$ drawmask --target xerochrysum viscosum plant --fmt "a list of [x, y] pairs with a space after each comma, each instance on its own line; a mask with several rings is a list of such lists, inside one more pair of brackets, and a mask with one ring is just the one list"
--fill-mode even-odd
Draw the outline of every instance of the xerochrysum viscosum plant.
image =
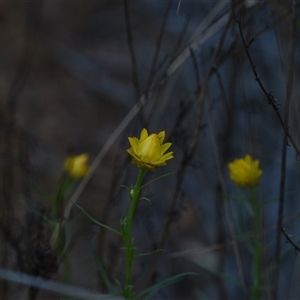
[[134, 186], [130, 190], [129, 194], [131, 202], [127, 217], [121, 222], [122, 228], [122, 236], [125, 244], [126, 260], [126, 284], [122, 295], [127, 299], [132, 299], [134, 294], [133, 293], [131, 281], [131, 275], [132, 263], [135, 254], [135, 250], [132, 243], [131, 232], [133, 218], [139, 199], [139, 197], [142, 187], [143, 178], [146, 170], [155, 171], [156, 167], [162, 166], [166, 165], [166, 161], [173, 158], [173, 152], [166, 152], [172, 144], [168, 143], [163, 144], [165, 137], [165, 130], [157, 134], [154, 133], [149, 135], [147, 129], [142, 129], [139, 139], [135, 137], [129, 137], [128, 139], [131, 146], [127, 151], [132, 157], [132, 163], [137, 165], [139, 169], [139, 172], [137, 180]]
[[[128, 194], [130, 201], [129, 209], [126, 216], [120, 222], [120, 231], [116, 230], [98, 221], [89, 215], [84, 209], [77, 205], [77, 206], [91, 221], [120, 236], [123, 241], [123, 249], [125, 256], [125, 281], [122, 285], [121, 283], [122, 295], [125, 299], [134, 299], [152, 295], [160, 289], [167, 285], [172, 283], [181, 276], [189, 275], [195, 273], [185, 273], [174, 276], [156, 284], [138, 294], [136, 294], [132, 280], [132, 269], [133, 261], [138, 257], [152, 254], [162, 250], [159, 249], [155, 251], [147, 253], [137, 253], [138, 249], [133, 245], [132, 228], [136, 207], [141, 199], [140, 195], [143, 188], [153, 182], [171, 174], [164, 175], [146, 184], [143, 182], [145, 173], [149, 170], [153, 172], [159, 167], [165, 166], [168, 160], [172, 159], [174, 157], [172, 151], [168, 151], [172, 144], [173, 143], [167, 142], [165, 144], [165, 131], [149, 134], [145, 127], [141, 132], [139, 137], [128, 137], [130, 148], [126, 150], [132, 158], [132, 163], [137, 166], [139, 172], [135, 184], [128, 188]], [[103, 271], [101, 276], [106, 276], [104, 279], [111, 293], [118, 294], [114, 292], [113, 284], [109, 282], [108, 278]]]
[[260, 166], [259, 160], [254, 160], [251, 155], [247, 154], [244, 158], [238, 158], [228, 164], [229, 172], [229, 176], [235, 185], [244, 189], [247, 196], [247, 205], [249, 208], [250, 216], [252, 220], [253, 241], [251, 247], [251, 254], [253, 258], [252, 263], [252, 281], [250, 293], [251, 295], [251, 299], [260, 299], [262, 288], [263, 290], [263, 281], [262, 258], [264, 247], [262, 236], [263, 227], [262, 218], [262, 209], [263, 205], [259, 199], [258, 190], [258, 186], [263, 172]]

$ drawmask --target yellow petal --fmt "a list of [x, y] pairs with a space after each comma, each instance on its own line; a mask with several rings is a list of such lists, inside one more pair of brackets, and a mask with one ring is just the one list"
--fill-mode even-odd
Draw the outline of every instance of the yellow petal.
[[148, 132], [145, 128], [141, 131], [140, 138], [139, 142], [141, 142], [145, 140], [148, 136]]
[[173, 153], [174, 152], [169, 152], [163, 155], [162, 156], [160, 160], [168, 160], [174, 158]]
[[131, 146], [134, 152], [137, 152], [139, 140], [135, 137], [129, 137], [128, 139]]
[[173, 143], [166, 143], [162, 145], [161, 148], [161, 154], [163, 154], [169, 149], [172, 144]]
[[159, 139], [161, 144], [163, 144], [165, 137], [165, 131], [162, 131], [157, 134], [157, 135]]

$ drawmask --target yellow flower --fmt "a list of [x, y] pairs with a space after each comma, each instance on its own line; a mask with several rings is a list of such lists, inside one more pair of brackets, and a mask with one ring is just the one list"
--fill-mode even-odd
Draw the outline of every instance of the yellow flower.
[[155, 172], [156, 167], [162, 166], [166, 165], [166, 161], [173, 158], [173, 152], [166, 152], [173, 143], [167, 143], [163, 144], [165, 137], [165, 131], [162, 131], [157, 134], [150, 134], [149, 136], [147, 130], [144, 128], [141, 132], [139, 140], [137, 137], [129, 137], [128, 139], [131, 147], [127, 151], [133, 158], [132, 163], [137, 165], [140, 168], [144, 168]]
[[76, 155], [71, 155], [66, 158], [64, 165], [64, 171], [70, 175], [72, 177], [76, 179], [80, 179], [84, 177], [88, 173], [89, 169], [88, 162], [88, 156], [85, 152], [84, 154]]
[[260, 179], [260, 177], [263, 172], [261, 168], [260, 170], [259, 164], [259, 160], [253, 160], [253, 159], [251, 155], [247, 154], [244, 158], [235, 159], [234, 161], [228, 164], [229, 172], [230, 179], [237, 185], [243, 188], [246, 188], [254, 186], [259, 183]]

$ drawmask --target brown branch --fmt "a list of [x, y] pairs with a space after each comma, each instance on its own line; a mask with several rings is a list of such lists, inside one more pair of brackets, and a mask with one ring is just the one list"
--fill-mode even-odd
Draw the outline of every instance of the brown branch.
[[282, 232], [286, 239], [286, 242], [291, 244], [294, 248], [296, 251], [300, 252], [300, 247], [295, 244], [291, 238], [290, 235], [289, 235], [285, 232], [285, 228], [281, 228], [281, 232]]
[[238, 27], [244, 48], [247, 57], [249, 62], [252, 69], [252, 71], [259, 86], [265, 96], [266, 96], [268, 103], [273, 109], [283, 129], [286, 136], [292, 145], [295, 151], [296, 151], [297, 157], [300, 157], [300, 151], [294, 139], [291, 135], [288, 127], [285, 123], [279, 111], [278, 104], [275, 99], [272, 93], [273, 92], [268, 92], [265, 87], [261, 80], [257, 71], [256, 66], [250, 54], [249, 49], [251, 45], [254, 40], [254, 37], [251, 37], [248, 43], [245, 40], [245, 39], [241, 23], [241, 21], [236, 19], [235, 20], [238, 25]]

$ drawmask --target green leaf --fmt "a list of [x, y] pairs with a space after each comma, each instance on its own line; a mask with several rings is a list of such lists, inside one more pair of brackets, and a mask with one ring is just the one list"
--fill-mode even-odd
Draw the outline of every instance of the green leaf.
[[127, 224], [127, 217], [126, 217], [122, 220], [121, 218], [120, 222], [121, 234], [120, 234], [124, 239], [125, 234], [126, 236]]
[[124, 185], [121, 185], [119, 186], [128, 190], [130, 190], [130, 188]]
[[151, 200], [150, 199], [145, 197], [142, 197], [138, 200], [143, 200], [148, 201], [151, 205]]
[[103, 265], [99, 258], [97, 254], [96, 247], [96, 237], [95, 237], [92, 242], [92, 253], [96, 263], [96, 265], [101, 276], [110, 294], [115, 294], [114, 288], [107, 275]]
[[167, 250], [162, 249], [158, 249], [150, 252], [148, 252], [134, 255], [134, 258], [137, 258], [150, 255], [160, 252], [165, 251]]
[[169, 172], [171, 173], [167, 173], [154, 179], [143, 185], [142, 185], [140, 189], [142, 189], [147, 186], [153, 183], [158, 180], [165, 178], [175, 173], [173, 172]]
[[75, 205], [87, 216], [89, 220], [98, 225], [113, 232], [118, 235], [120, 235], [122, 234], [118, 231], [100, 222], [88, 214], [82, 207], [75, 203], [73, 204]]
[[146, 295], [145, 300], [149, 299], [157, 292], [166, 286], [174, 283], [180, 279], [182, 277], [190, 275], [198, 275], [197, 273], [191, 272], [185, 272], [187, 273], [182, 273], [171, 277], [164, 280], [145, 290], [139, 294], [138, 293], [137, 298], [141, 297]]

